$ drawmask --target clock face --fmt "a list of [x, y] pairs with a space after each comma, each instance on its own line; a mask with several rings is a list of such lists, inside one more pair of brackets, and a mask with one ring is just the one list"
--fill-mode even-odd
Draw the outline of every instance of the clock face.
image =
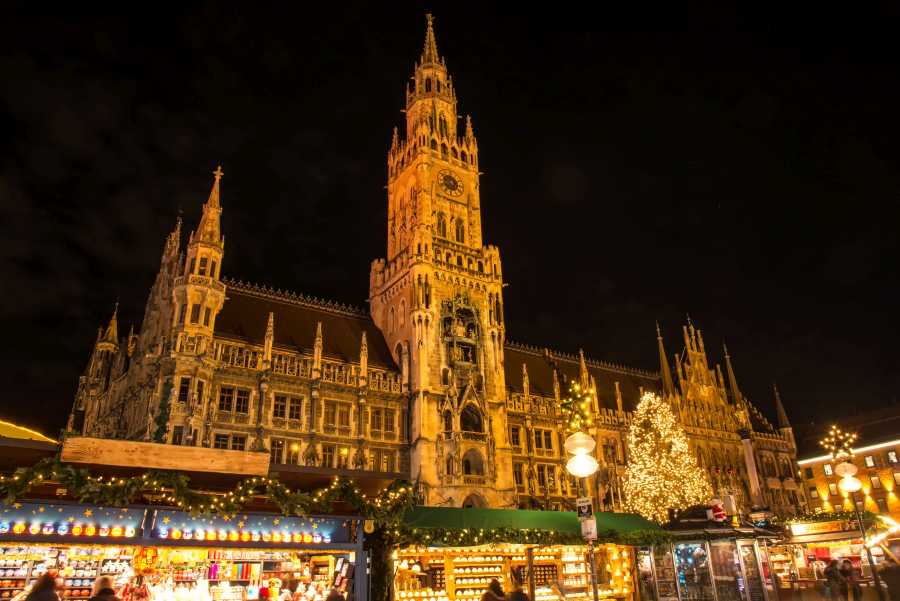
[[463, 182], [452, 172], [448, 170], [443, 170], [438, 175], [438, 182], [443, 192], [448, 195], [456, 197], [461, 195], [463, 191]]

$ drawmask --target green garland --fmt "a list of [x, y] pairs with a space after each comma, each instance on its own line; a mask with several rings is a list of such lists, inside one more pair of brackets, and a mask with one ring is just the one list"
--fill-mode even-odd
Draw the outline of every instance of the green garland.
[[[467, 528], [405, 528], [394, 532], [399, 544], [460, 547], [488, 544], [509, 543], [547, 545], [584, 545], [584, 540], [579, 533], [566, 533], [553, 530], [527, 529], [518, 529], [502, 527], [489, 529]], [[651, 546], [670, 542], [673, 538], [669, 532], [658, 530], [640, 530], [624, 533], [613, 530], [598, 531], [597, 542], [601, 544], [610, 543], [633, 546]]]
[[[848, 521], [854, 521], [858, 518], [855, 511], [844, 511], [837, 511], [813, 513], [791, 517], [784, 522], [788, 524], [808, 522]], [[878, 517], [872, 511], [865, 510], [860, 512], [864, 521], [870, 521]]]
[[194, 515], [218, 515], [229, 517], [236, 515], [256, 496], [266, 496], [282, 514], [302, 516], [317, 513], [328, 513], [337, 502], [346, 503], [355, 512], [374, 521], [381, 527], [398, 527], [406, 510], [413, 505], [412, 485], [402, 481], [394, 482], [373, 499], [362, 493], [354, 482], [336, 477], [328, 487], [311, 492], [293, 491], [275, 478], [257, 477], [241, 480], [232, 491], [217, 494], [201, 492], [191, 489], [189, 477], [180, 472], [150, 471], [138, 476], [123, 478], [93, 477], [88, 470], [62, 463], [56, 458], [45, 458], [29, 468], [18, 468], [12, 476], [0, 476], [0, 497], [4, 504], [10, 504], [24, 497], [33, 487], [46, 482], [58, 483], [80, 502], [105, 506], [127, 506], [140, 497], [177, 507]]

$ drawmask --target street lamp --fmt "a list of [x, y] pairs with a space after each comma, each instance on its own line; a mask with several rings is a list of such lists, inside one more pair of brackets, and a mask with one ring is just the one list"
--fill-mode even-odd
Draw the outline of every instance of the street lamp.
[[[596, 444], [592, 436], [578, 430], [567, 438], [564, 444], [565, 450], [573, 456], [566, 462], [566, 469], [571, 475], [580, 478], [583, 495], [588, 496], [587, 478], [595, 474], [599, 466], [597, 460], [590, 454], [594, 449]], [[591, 584], [593, 592], [594, 601], [599, 601], [597, 583], [593, 539], [588, 538], [587, 542], [590, 568]]]
[[862, 485], [861, 481], [854, 476], [858, 468], [847, 460], [835, 467], [835, 472], [842, 477], [839, 483], [840, 489], [851, 496], [852, 501], [857, 518], [858, 525], [872, 574], [874, 584], [876, 588], [880, 600], [884, 601], [884, 595], [871, 551], [870, 547], [866, 543], [866, 533], [862, 515], [856, 501], [856, 492], [860, 490]]

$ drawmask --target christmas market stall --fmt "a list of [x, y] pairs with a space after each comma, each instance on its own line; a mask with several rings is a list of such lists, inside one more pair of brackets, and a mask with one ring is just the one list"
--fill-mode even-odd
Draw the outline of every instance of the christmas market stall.
[[727, 522], [720, 522], [709, 519], [706, 508], [701, 507], [684, 513], [666, 527], [674, 539], [671, 543], [640, 548], [637, 552], [638, 584], [642, 599], [649, 601], [778, 601], [770, 574], [765, 552], [767, 541], [778, 536], [776, 532], [751, 526], [736, 527]]
[[96, 576], [112, 576], [122, 599], [238, 601], [278, 597], [278, 589], [301, 590], [308, 601], [323, 601], [334, 586], [350, 599], [366, 600], [362, 540], [357, 518], [325, 516], [291, 517], [249, 512], [230, 516], [192, 516], [186, 512], [145, 507], [116, 508], [63, 503], [20, 502], [0, 509], [0, 599], [12, 599], [47, 570], [57, 573], [64, 583], [61, 595], [65, 599], [88, 598]]
[[767, 549], [774, 579], [777, 584], [780, 601], [812, 601], [821, 597], [825, 590], [827, 578], [825, 571], [833, 559], [841, 566], [846, 560], [851, 563], [862, 597], [866, 601], [876, 601], [878, 597], [873, 577], [869, 554], [877, 567], [891, 551], [885, 544], [889, 535], [900, 530], [892, 520], [881, 521], [873, 514], [866, 512], [862, 517], [867, 526], [867, 542], [870, 549], [867, 553], [860, 530], [858, 517], [855, 512], [829, 512], [794, 519], [788, 522], [785, 537], [781, 540], [769, 545]]
[[[394, 575], [393, 601], [478, 601], [492, 579], [496, 579], [505, 591], [510, 591], [517, 581], [534, 601], [556, 601], [560, 599], [585, 600], [593, 599], [589, 558], [578, 519], [574, 512], [562, 512], [494, 509], [417, 507], [405, 516], [406, 543], [398, 547], [393, 555]], [[634, 599], [634, 545], [666, 540], [666, 534], [654, 524], [634, 514], [599, 513], [594, 516], [597, 521], [597, 536], [594, 555], [598, 599]]]

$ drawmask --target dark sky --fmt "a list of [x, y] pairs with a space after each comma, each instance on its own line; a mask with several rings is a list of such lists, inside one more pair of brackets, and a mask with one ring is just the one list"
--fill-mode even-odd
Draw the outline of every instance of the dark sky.
[[[472, 113], [480, 150], [485, 241], [500, 246], [505, 268], [508, 338], [645, 368], [657, 368], [654, 320], [662, 322], [670, 354], [681, 350], [679, 329], [687, 313], [702, 330], [714, 361], [721, 360], [721, 341], [727, 340], [743, 390], [768, 412], [774, 379], [795, 421], [891, 403], [899, 391], [897, 194], [900, 189], [900, 99], [896, 14], [865, 12], [855, 4], [792, 5], [731, 7], [724, 1], [661, 8], [648, 4], [589, 13], [545, 3], [529, 14], [458, 2], [433, 4], [439, 48], [453, 75], [463, 113]], [[134, 15], [115, 15], [77, 4], [77, 12], [32, 13], [47, 3], [8, 5], [0, 33], [0, 317], [3, 334], [1, 415], [54, 432], [63, 424], [96, 333], [119, 298], [121, 332], [140, 319], [165, 238], [181, 208], [188, 226], [195, 225], [216, 165], [222, 163], [226, 275], [364, 306], [370, 260], [385, 254], [385, 158], [393, 125], [401, 125], [404, 86], [422, 49], [426, 7], [420, 3], [364, 3], [284, 4], [211, 2], [175, 12], [147, 3]]]

